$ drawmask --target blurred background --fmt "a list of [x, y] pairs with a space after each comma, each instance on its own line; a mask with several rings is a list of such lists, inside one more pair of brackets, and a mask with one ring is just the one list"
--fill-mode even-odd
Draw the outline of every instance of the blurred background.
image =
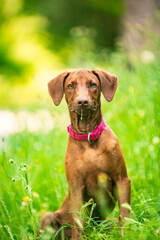
[[[132, 184], [132, 217], [134, 221], [130, 222], [131, 228], [122, 239], [159, 239], [160, 233], [160, 196], [159, 192], [160, 164], [160, 133], [159, 129], [160, 121], [160, 0], [83, 0], [79, 1], [71, 0], [0, 0], [0, 167], [0, 239], [35, 239], [35, 225], [31, 223], [31, 216], [27, 209], [27, 205], [31, 201], [21, 177], [22, 170], [28, 171], [29, 183], [33, 191], [33, 205], [32, 214], [37, 225], [39, 224], [40, 215], [47, 211], [54, 211], [60, 206], [67, 192], [67, 184], [64, 171], [64, 158], [68, 134], [65, 128], [70, 121], [64, 98], [60, 106], [55, 107], [48, 93], [47, 82], [63, 71], [78, 68], [86, 68], [90, 69], [99, 68], [117, 75], [119, 79], [118, 89], [112, 102], [107, 104], [102, 95], [102, 109], [104, 118], [117, 135], [123, 150]], [[93, 235], [93, 239], [103, 239], [103, 233], [98, 237], [96, 228], [91, 228], [86, 239]], [[110, 231], [111, 239], [116, 239], [120, 236]], [[118, 217], [118, 208], [111, 217]], [[13, 159], [16, 164], [9, 164], [9, 159]], [[23, 167], [27, 165], [27, 170]]]
[[[110, 1], [102, 0], [98, 1], [94, 0], [77, 1], [71, 0], [33, 0], [1, 0], [0, 5], [0, 109], [23, 109], [46, 108], [45, 101], [40, 101], [47, 99], [47, 82], [56, 75], [67, 69], [82, 68], [87, 68], [92, 69], [97, 67], [112, 71], [116, 74], [117, 68], [123, 63], [128, 70], [133, 70], [133, 63], [138, 60], [144, 63], [152, 62], [159, 57], [159, 43], [160, 25], [159, 14], [160, 4], [158, 0], [145, 0], [141, 1], [127, 0], [118, 0]], [[0, 111], [1, 127], [5, 123], [9, 113]], [[119, 61], [115, 69], [111, 68], [116, 61]], [[10, 118], [12, 122], [16, 121], [12, 115]], [[27, 117], [22, 112], [22, 119]], [[5, 127], [3, 126], [3, 133]]]

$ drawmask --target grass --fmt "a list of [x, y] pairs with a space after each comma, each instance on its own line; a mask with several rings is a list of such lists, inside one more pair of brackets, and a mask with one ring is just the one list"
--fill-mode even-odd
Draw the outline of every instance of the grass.
[[[160, 122], [160, 114], [159, 110], [160, 96], [159, 92], [160, 80], [160, 75], [159, 64], [154, 62], [147, 65], [138, 62], [132, 66], [132, 70], [128, 69], [125, 62], [121, 56], [116, 56], [109, 65], [105, 67], [108, 71], [113, 72], [119, 76], [119, 87], [113, 102], [107, 103], [102, 96], [102, 108], [104, 117], [106, 121], [117, 135], [123, 150], [132, 184], [131, 219], [126, 219], [126, 223], [124, 226], [124, 235], [120, 236], [116, 226], [112, 220], [107, 220], [98, 224], [91, 217], [86, 219], [85, 234], [82, 239], [94, 239], [98, 240], [107, 239], [159, 239], [160, 235], [160, 186], [159, 182], [160, 176], [160, 134], [159, 130]], [[0, 214], [0, 238], [16, 240], [21, 239], [36, 239], [34, 226], [38, 226], [42, 214], [46, 211], [55, 211], [61, 204], [67, 192], [67, 184], [64, 171], [64, 158], [67, 141], [67, 132], [58, 128], [48, 133], [35, 133], [25, 132], [19, 133], [6, 137], [0, 139]], [[37, 105], [33, 104], [34, 108], [46, 107], [51, 111], [56, 113], [53, 115], [61, 114], [68, 115], [66, 106], [64, 101], [59, 108], [53, 107], [51, 100], [45, 99], [46, 100], [39, 99]], [[118, 218], [118, 205], [110, 217], [111, 218]], [[45, 235], [42, 239], [49, 239], [49, 235]], [[13, 159], [15, 164], [9, 162], [9, 159]], [[30, 193], [30, 188], [25, 187], [29, 185], [32, 189]], [[26, 173], [29, 183], [26, 182]], [[28, 104], [30, 110], [31, 103]]]

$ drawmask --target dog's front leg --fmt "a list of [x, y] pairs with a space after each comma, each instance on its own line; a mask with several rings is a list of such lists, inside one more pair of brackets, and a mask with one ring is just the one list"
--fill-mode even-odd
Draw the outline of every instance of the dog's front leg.
[[123, 204], [126, 203], [130, 205], [131, 197], [131, 183], [129, 177], [126, 177], [124, 178], [120, 180], [119, 179], [117, 183], [118, 195], [119, 211], [119, 218], [120, 224], [122, 223], [125, 217], [129, 218], [130, 214], [130, 210], [124, 206], [123, 208]]
[[72, 240], [82, 239], [80, 237], [82, 234], [83, 230], [83, 222], [80, 215], [81, 207], [83, 203], [83, 195], [84, 187], [80, 186], [75, 186], [75, 185], [70, 188], [70, 215], [71, 219], [72, 233]]

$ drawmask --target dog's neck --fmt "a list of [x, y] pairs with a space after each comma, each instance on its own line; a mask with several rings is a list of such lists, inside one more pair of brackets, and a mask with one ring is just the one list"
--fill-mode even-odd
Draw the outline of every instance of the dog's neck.
[[87, 134], [97, 128], [97, 126], [101, 123], [102, 119], [102, 113], [100, 104], [96, 110], [97, 111], [89, 110], [88, 110], [87, 114], [86, 111], [83, 115], [83, 111], [81, 115], [71, 111], [69, 111], [70, 114], [71, 124], [73, 131], [77, 134]]

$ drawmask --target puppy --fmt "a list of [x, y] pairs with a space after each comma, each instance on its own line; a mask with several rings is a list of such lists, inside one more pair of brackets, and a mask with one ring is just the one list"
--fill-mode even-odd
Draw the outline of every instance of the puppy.
[[125, 217], [129, 217], [130, 213], [129, 210], [123, 207], [124, 202], [130, 204], [131, 194], [131, 185], [130, 180], [127, 174], [127, 170], [123, 153], [116, 136], [110, 128], [105, 122], [102, 116], [100, 94], [102, 93], [108, 102], [112, 101], [118, 84], [118, 78], [114, 75], [98, 69], [92, 70], [81, 69], [71, 72], [64, 72], [55, 78], [51, 80], [48, 84], [49, 93], [55, 105], [59, 105], [64, 95], [68, 106], [71, 123], [67, 128], [69, 133], [67, 150], [65, 156], [65, 171], [68, 184], [68, 193], [61, 207], [54, 213], [49, 212], [45, 214], [42, 220], [42, 228], [45, 229], [48, 224], [51, 224], [56, 231], [64, 224], [70, 224], [72, 227], [65, 230], [65, 238], [80, 239], [83, 233], [81, 229], [78, 225], [79, 220], [83, 226], [82, 218], [77, 221], [79, 217], [78, 212], [80, 212], [82, 204], [92, 198], [97, 204], [93, 215], [100, 219], [105, 219], [110, 212], [114, 209], [117, 199], [119, 204], [119, 222], [122, 223]]

